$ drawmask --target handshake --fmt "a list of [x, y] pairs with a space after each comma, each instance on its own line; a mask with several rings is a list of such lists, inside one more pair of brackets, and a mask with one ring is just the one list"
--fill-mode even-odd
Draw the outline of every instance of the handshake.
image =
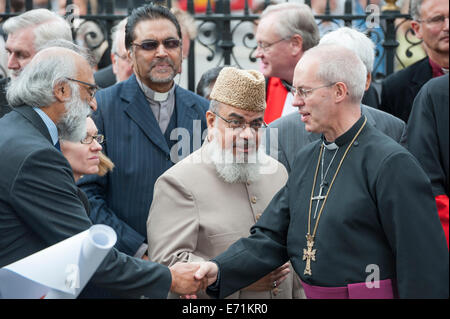
[[177, 263], [170, 267], [169, 268], [172, 277], [172, 281], [170, 291], [182, 295], [194, 295], [201, 290], [206, 290], [206, 288], [217, 280], [218, 268], [217, 264], [210, 262], [194, 262], [190, 263]]

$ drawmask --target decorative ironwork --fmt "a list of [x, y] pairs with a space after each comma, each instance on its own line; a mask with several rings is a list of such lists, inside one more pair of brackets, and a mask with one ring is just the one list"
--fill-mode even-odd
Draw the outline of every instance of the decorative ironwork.
[[[162, 3], [170, 8], [177, 2], [193, 16], [198, 26], [198, 34], [195, 40], [191, 41], [190, 52], [188, 59], [188, 88], [194, 92], [196, 83], [195, 70], [196, 64], [217, 60], [217, 65], [242, 65], [242, 53], [245, 57], [247, 52], [240, 51], [239, 59], [236, 55], [237, 50], [248, 50], [248, 61], [256, 62], [255, 56], [256, 44], [254, 32], [254, 26], [259, 18], [259, 14], [252, 13], [250, 0], [197, 0], [194, 6], [194, 0], [154, 0], [153, 2]], [[372, 78], [381, 78], [394, 72], [394, 64], [404, 65], [396, 51], [399, 44], [396, 37], [399, 28], [411, 18], [408, 14], [402, 14], [396, 4], [396, 0], [386, 0], [386, 5], [379, 10], [377, 17], [379, 24], [379, 28], [368, 28], [367, 23], [373, 20], [374, 13], [369, 11], [355, 12], [356, 0], [346, 0], [343, 9], [339, 11], [334, 11], [328, 0], [324, 12], [315, 14], [319, 27], [329, 23], [331, 27], [344, 26], [351, 26], [366, 30], [368, 35], [376, 43], [376, 64], [373, 70], [378, 70], [385, 65], [385, 71]], [[134, 8], [149, 0], [112, 0], [96, 1], [88, 0], [87, 10], [78, 17], [83, 21], [77, 28], [73, 25], [74, 38], [80, 38], [81, 26], [87, 23], [95, 23], [95, 29], [84, 34], [83, 42], [91, 49], [98, 50], [107, 43], [111, 48], [110, 32], [113, 26], [131, 12]], [[33, 0], [26, 0], [24, 8], [18, 12], [12, 12], [16, 9], [11, 4], [11, 0], [6, 0], [4, 8], [0, 8], [0, 22], [5, 20], [22, 12], [33, 8]], [[413, 39], [413, 34], [409, 28], [405, 32], [404, 37], [408, 45], [405, 56], [410, 58], [413, 54], [411, 49], [421, 43]], [[201, 61], [195, 54], [195, 42], [207, 49], [206, 61]], [[235, 12], [230, 9], [240, 1], [241, 9]], [[203, 12], [198, 12], [200, 2], [204, 3]], [[54, 2], [49, 0], [46, 7], [51, 9]], [[259, 0], [264, 2], [264, 7], [270, 4], [270, 0]], [[305, 0], [306, 4], [311, 6], [311, 0]], [[66, 4], [71, 5], [74, 1], [68, 0]], [[371, 4], [371, 0], [367, 0], [367, 5]], [[249, 25], [253, 29], [248, 31]]]

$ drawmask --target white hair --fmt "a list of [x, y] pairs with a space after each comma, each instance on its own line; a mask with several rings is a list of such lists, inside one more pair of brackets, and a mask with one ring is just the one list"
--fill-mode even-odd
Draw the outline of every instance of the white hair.
[[125, 27], [127, 23], [127, 18], [122, 19], [117, 25], [112, 28], [111, 37], [112, 42], [111, 47], [111, 53], [117, 53], [118, 47], [118, 40], [120, 33], [123, 33], [124, 37], [125, 35]]
[[319, 43], [320, 35], [318, 27], [310, 7], [304, 4], [296, 3], [282, 3], [280, 4], [270, 5], [261, 13], [261, 19], [269, 15], [275, 13], [279, 15], [279, 19], [277, 19], [276, 27], [279, 35], [284, 39], [291, 37], [298, 34], [302, 37], [303, 43], [303, 52], [315, 46]]
[[316, 72], [317, 79], [325, 83], [332, 84], [330, 83], [342, 82], [346, 84], [350, 101], [354, 103], [360, 103], [365, 90], [367, 72], [366, 68], [361, 60], [353, 51], [341, 46], [324, 44], [307, 51], [300, 61], [300, 63], [307, 63], [312, 59], [319, 62], [317, 71]]
[[35, 39], [33, 44], [36, 51], [40, 50], [42, 46], [44, 46], [47, 41], [58, 39], [64, 39], [69, 41], [73, 41], [72, 32], [69, 23], [61, 17], [55, 13], [46, 9], [35, 9], [26, 12], [18, 16], [10, 18], [3, 24], [3, 30], [8, 34], [14, 33], [26, 28], [33, 27], [33, 32], [35, 36]]
[[320, 41], [318, 45], [328, 44], [332, 44], [339, 45], [351, 50], [361, 59], [364, 64], [366, 68], [368, 73], [372, 73], [375, 56], [375, 45], [372, 40], [368, 38], [365, 34], [354, 29], [347, 27], [342, 27], [338, 29], [328, 33], [323, 36]]
[[423, 0], [411, 0], [410, 5], [410, 14], [413, 19], [417, 21], [420, 20], [421, 14], [421, 8]]
[[10, 106], [15, 107], [23, 104], [35, 107], [44, 107], [49, 105], [56, 101], [53, 92], [54, 86], [59, 83], [67, 82], [67, 77], [72, 78], [76, 76], [76, 70], [74, 58], [69, 55], [53, 54], [49, 57], [36, 59], [39, 53], [23, 70], [18, 77], [10, 81], [7, 90], [7, 99]]

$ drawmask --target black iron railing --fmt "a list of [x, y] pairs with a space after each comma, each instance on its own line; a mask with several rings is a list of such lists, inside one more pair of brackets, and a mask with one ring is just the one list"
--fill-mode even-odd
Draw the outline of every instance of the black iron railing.
[[[190, 51], [188, 59], [188, 88], [194, 92], [196, 81], [196, 63], [203, 63], [195, 53], [195, 42], [207, 49], [209, 53], [206, 57], [206, 61], [218, 60], [217, 65], [241, 65], [242, 60], [236, 58], [235, 52], [237, 44], [249, 50], [248, 59], [252, 62], [256, 61], [254, 54], [256, 47], [253, 31], [237, 32], [243, 24], [254, 24], [260, 16], [251, 10], [249, 0], [242, 0], [243, 4], [242, 9], [238, 11], [231, 11], [230, 0], [207, 1], [205, 10], [201, 12], [196, 12], [198, 2], [193, 0], [184, 0], [185, 9], [195, 18], [198, 29], [198, 35], [196, 39], [191, 41]], [[398, 28], [410, 19], [409, 14], [401, 14], [399, 8], [395, 6], [396, 0], [384, 0], [388, 4], [381, 8], [373, 5], [359, 13], [355, 11], [356, 0], [345, 0], [344, 9], [337, 13], [331, 10], [330, 0], [327, 0], [325, 12], [315, 15], [320, 29], [325, 25], [334, 26], [352, 26], [366, 31], [376, 44], [376, 63], [374, 70], [373, 79], [381, 78], [394, 72], [394, 63], [403, 64], [396, 52], [398, 44], [396, 37]], [[144, 0], [86, 0], [87, 4], [84, 13], [78, 17], [83, 20], [94, 21], [100, 28], [101, 35], [90, 34], [91, 37], [101, 37], [111, 45], [110, 32], [115, 23], [127, 16], [135, 7], [150, 1]], [[13, 12], [14, 6], [14, 0], [3, 0], [4, 8], [0, 8], [0, 19], [3, 21], [24, 11], [33, 9], [33, 0], [26, 0], [24, 6], [20, 12]], [[410, 39], [412, 34], [410, 30], [407, 30], [405, 36], [410, 45], [407, 49], [406, 56], [412, 55], [410, 48], [421, 43]], [[65, 17], [69, 20], [74, 17], [73, 0], [67, 0]], [[176, 0], [154, 1], [156, 3], [162, 3], [170, 8], [175, 4]], [[51, 5], [55, 2], [48, 0], [46, 8], [56, 10]], [[264, 2], [265, 7], [270, 4], [270, 0], [259, 0]], [[77, 35], [77, 29], [73, 28], [74, 39]], [[311, 5], [311, 0], [305, 0], [306, 5]], [[371, 4], [370, 0], [367, 0], [367, 6]], [[237, 40], [237, 36], [243, 38]]]

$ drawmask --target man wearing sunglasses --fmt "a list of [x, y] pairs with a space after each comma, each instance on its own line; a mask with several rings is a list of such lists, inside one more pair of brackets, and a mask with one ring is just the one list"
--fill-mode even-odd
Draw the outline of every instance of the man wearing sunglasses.
[[394, 115], [407, 122], [411, 111], [414, 99], [424, 84], [431, 79], [448, 73], [449, 65], [449, 2], [441, 0], [411, 0], [411, 15], [413, 19], [411, 26], [417, 38], [422, 39], [422, 44], [427, 54], [427, 57], [391, 75], [384, 80], [382, 84], [381, 101], [380, 109]]
[[79, 183], [91, 202], [91, 218], [94, 223], [102, 223], [110, 226], [118, 233], [117, 249], [129, 255], [146, 258], [146, 222], [153, 195], [154, 183], [158, 177], [180, 159], [181, 155], [190, 154], [193, 149], [201, 146], [201, 134], [206, 127], [205, 114], [208, 108], [208, 101], [176, 85], [173, 78], [181, 71], [182, 54], [181, 41], [182, 37], [180, 27], [174, 15], [165, 7], [150, 4], [135, 9], [128, 18], [125, 33], [125, 44], [128, 56], [133, 65], [134, 74], [129, 79], [97, 93], [98, 111], [92, 115], [100, 133], [105, 136], [105, 153], [116, 165], [115, 170], [103, 177], [95, 176], [85, 176]]

